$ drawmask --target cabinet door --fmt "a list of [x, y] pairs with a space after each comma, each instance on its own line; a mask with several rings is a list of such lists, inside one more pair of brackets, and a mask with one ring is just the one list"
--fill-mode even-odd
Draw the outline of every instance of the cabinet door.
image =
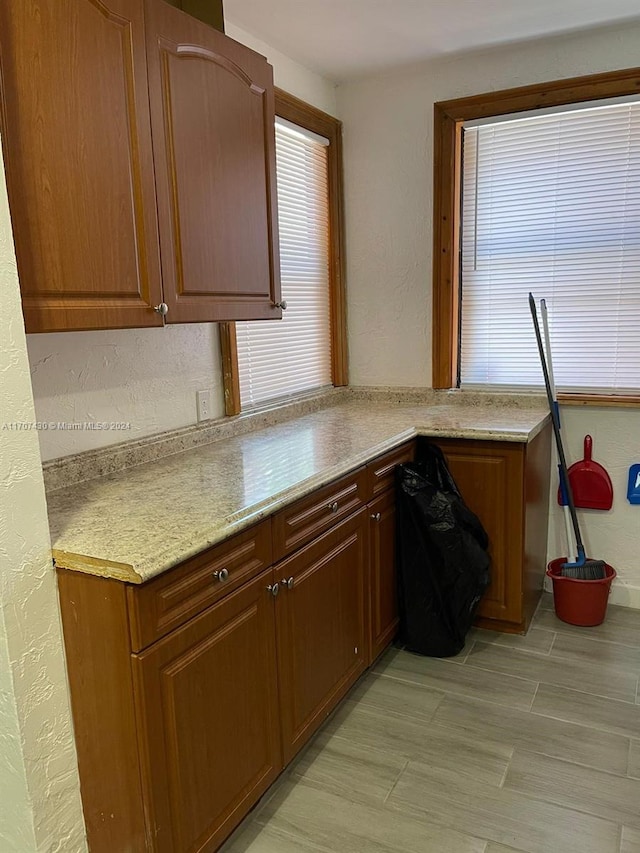
[[277, 604], [278, 659], [281, 693], [281, 714], [284, 760], [289, 761], [325, 718], [366, 666], [365, 647], [365, 625], [364, 576], [367, 554], [367, 523], [366, 510], [362, 510], [275, 567], [274, 572], [281, 584]]
[[276, 777], [282, 766], [277, 709], [277, 688], [274, 615], [274, 599], [267, 589], [273, 570], [268, 570], [184, 626], [132, 658], [143, 772], [143, 785], [147, 802], [153, 850], [162, 853], [214, 851]]
[[397, 632], [398, 622], [395, 534], [396, 530], [395, 493], [391, 488], [369, 504], [370, 554], [369, 558], [370, 572], [370, 662], [376, 659], [391, 641]]
[[169, 306], [167, 322], [182, 322], [280, 318], [282, 311], [274, 306], [280, 299], [275, 168], [274, 96], [272, 70], [263, 57], [159, 0], [147, 0], [148, 64], [165, 303]]
[[162, 300], [148, 95], [142, 0], [31, 0], [0, 3], [0, 42], [2, 50], [2, 133], [12, 221], [27, 332], [162, 325], [162, 319], [152, 308]]
[[479, 606], [478, 616], [508, 622], [518, 623], [522, 622], [523, 582], [524, 488], [524, 461], [525, 445], [486, 441], [474, 441], [438, 440], [438, 444], [445, 454], [450, 470], [467, 505], [477, 514], [486, 530], [490, 541], [489, 551], [491, 558], [491, 583]]

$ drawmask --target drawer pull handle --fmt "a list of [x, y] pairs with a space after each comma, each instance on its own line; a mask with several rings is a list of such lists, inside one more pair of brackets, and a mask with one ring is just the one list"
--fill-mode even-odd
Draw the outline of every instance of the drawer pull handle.
[[378, 512], [371, 515], [371, 519], [377, 522], [379, 522], [381, 518], [381, 516], [380, 512]]
[[294, 583], [294, 577], [292, 576], [287, 579], [285, 578], [281, 579], [280, 586], [289, 590], [293, 589]]
[[270, 592], [273, 597], [275, 597], [278, 595], [280, 586], [279, 583], [275, 582], [277, 583], [267, 585], [266, 589]]
[[334, 502], [328, 505], [328, 509], [333, 513], [337, 513], [339, 506], [338, 507], [338, 502]]
[[222, 583], [228, 580], [229, 574], [228, 570], [226, 568], [222, 568], [224, 569], [213, 571], [213, 578], [218, 581]]

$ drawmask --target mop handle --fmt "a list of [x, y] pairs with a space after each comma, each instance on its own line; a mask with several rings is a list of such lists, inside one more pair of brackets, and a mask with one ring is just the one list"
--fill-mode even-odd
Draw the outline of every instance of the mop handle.
[[[550, 383], [558, 424], [561, 430], [560, 413], [555, 383], [549, 325], [546, 301], [543, 297], [540, 301], [540, 305], [545, 344], [546, 357]], [[561, 466], [558, 463], [558, 470], [563, 509], [568, 552], [568, 559], [573, 560], [571, 537], [571, 521], [566, 494], [566, 488], [563, 474]]]

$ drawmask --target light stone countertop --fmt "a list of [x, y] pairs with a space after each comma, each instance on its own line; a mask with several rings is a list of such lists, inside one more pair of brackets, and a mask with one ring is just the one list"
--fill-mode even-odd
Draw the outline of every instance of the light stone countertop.
[[143, 583], [327, 483], [417, 435], [527, 443], [543, 428], [549, 416], [542, 408], [518, 408], [484, 405], [418, 405], [400, 402], [381, 402], [355, 399], [236, 437], [227, 438], [152, 462], [47, 493], [53, 553], [57, 566], [135, 583]]

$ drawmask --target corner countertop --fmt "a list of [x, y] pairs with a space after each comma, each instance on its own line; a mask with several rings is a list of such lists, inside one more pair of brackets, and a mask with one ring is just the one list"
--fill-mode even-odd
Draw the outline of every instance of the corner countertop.
[[488, 405], [422, 405], [354, 399], [239, 436], [223, 439], [155, 461], [49, 492], [47, 498], [53, 553], [57, 566], [138, 584], [149, 580], [182, 561], [223, 540], [325, 484], [418, 435], [527, 443], [542, 429], [549, 417], [543, 409]]

